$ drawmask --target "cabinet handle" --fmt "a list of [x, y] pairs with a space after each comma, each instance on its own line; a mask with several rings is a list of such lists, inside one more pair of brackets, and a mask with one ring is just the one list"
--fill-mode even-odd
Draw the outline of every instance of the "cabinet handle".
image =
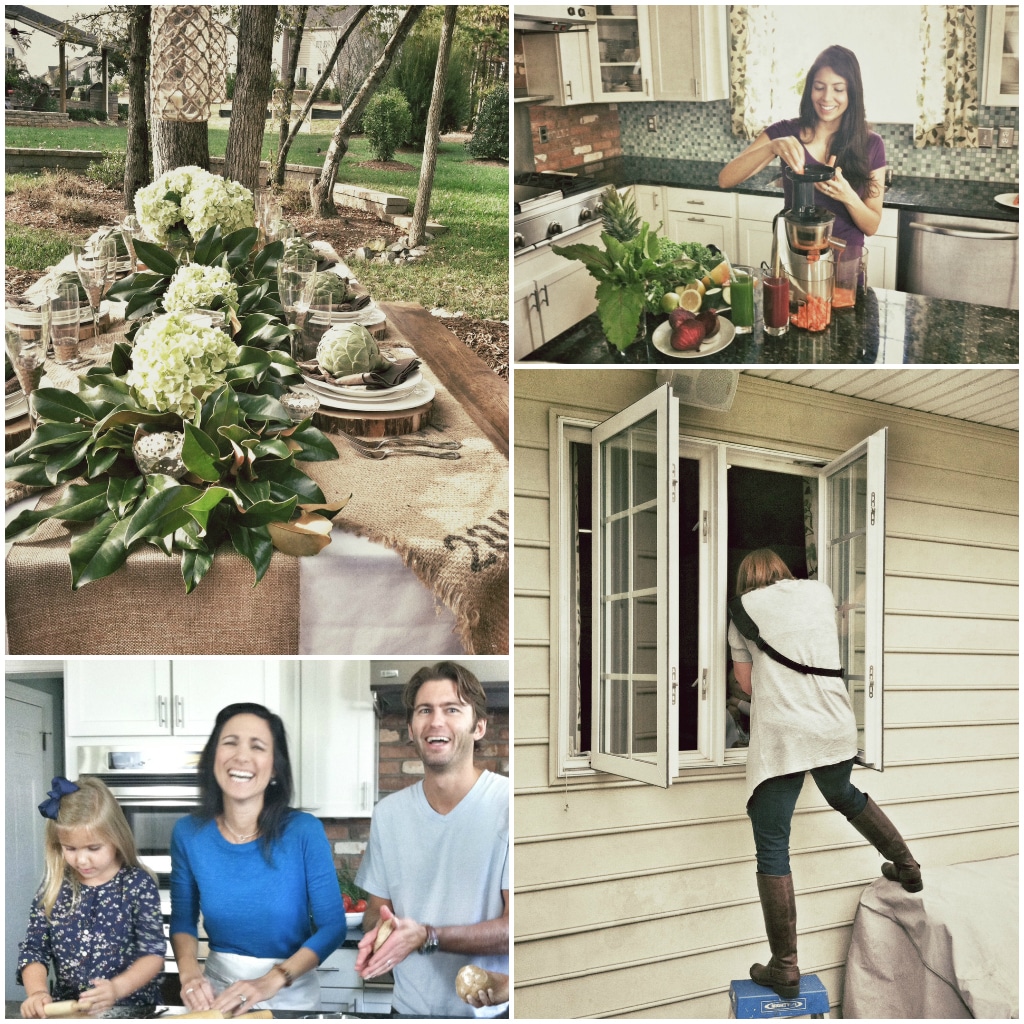
[[[541, 291], [543, 291], [544, 297], [544, 304], [550, 306], [548, 295], [548, 290], [546, 285], [542, 287]], [[538, 312], [539, 310], [539, 303], [538, 305]]]
[[686, 219], [690, 222], [699, 223], [704, 223], [706, 222], [705, 218], [701, 217], [695, 217], [691, 216]]
[[650, 94], [649, 79], [645, 78], [644, 81], [644, 91], [645, 95], [649, 96]]
[[565, 83], [565, 87], [567, 92], [567, 99], [572, 102], [573, 99], [572, 88], [572, 84], [569, 80]]
[[158, 709], [158, 725], [164, 729], [168, 723], [167, 716], [167, 698], [161, 695], [157, 697]]
[[175, 726], [183, 728], [184, 726], [184, 701], [182, 696], [176, 694], [175, 699]]
[[652, 208], [656, 211], [659, 207], [658, 202], [658, 198], [657, 194], [652, 194]]
[[695, 200], [687, 200], [684, 202], [688, 205], [695, 205], [704, 206], [705, 202], [703, 201]]
[[369, 808], [368, 795], [369, 791], [367, 782], [363, 782], [361, 785], [361, 799], [360, 804], [361, 810], [368, 810]]

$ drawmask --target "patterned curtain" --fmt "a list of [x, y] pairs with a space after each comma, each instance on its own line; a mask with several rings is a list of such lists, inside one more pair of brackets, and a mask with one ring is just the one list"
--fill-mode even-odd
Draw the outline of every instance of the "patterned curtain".
[[803, 478], [803, 500], [805, 543], [805, 553], [807, 573], [807, 579], [818, 579], [818, 557], [816, 543], [818, 519], [818, 479]]
[[919, 115], [915, 130], [915, 147], [935, 146], [969, 148], [977, 148], [978, 84], [976, 7], [968, 6], [922, 6], [921, 51], [921, 86], [918, 98]]
[[769, 5], [738, 5], [729, 7], [729, 27], [730, 47], [729, 58], [731, 121], [733, 135], [752, 141], [773, 119], [771, 115], [773, 96], [779, 85], [775, 69], [775, 24], [774, 9]]

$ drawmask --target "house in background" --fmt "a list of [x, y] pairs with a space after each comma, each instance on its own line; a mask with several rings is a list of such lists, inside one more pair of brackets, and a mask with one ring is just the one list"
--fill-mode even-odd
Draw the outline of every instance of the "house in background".
[[[515, 1016], [726, 1018], [728, 985], [769, 954], [755, 884], [754, 846], [745, 810], [745, 747], [727, 707], [726, 604], [740, 557], [768, 543], [784, 552], [798, 575], [816, 575], [832, 585], [840, 610], [843, 657], [858, 722], [861, 748], [853, 781], [887, 810], [925, 869], [1018, 853], [1018, 375], [1016, 371], [683, 371], [519, 369], [515, 379]], [[801, 969], [822, 978], [834, 1007], [841, 1005], [852, 922], [862, 890], [879, 876], [880, 857], [808, 784], [798, 804], [791, 835]]]

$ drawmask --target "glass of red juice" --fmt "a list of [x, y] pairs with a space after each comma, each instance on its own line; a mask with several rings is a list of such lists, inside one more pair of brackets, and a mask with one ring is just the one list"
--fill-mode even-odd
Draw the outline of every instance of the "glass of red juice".
[[784, 275], [778, 277], [763, 275], [762, 282], [764, 332], [770, 336], [784, 336], [789, 330], [790, 312], [789, 306], [790, 294], [790, 285], [788, 277]]

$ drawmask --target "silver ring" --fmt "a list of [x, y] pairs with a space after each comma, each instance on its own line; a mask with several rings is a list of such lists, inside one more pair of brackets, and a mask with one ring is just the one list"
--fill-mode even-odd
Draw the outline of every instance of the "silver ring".
[[185, 994], [191, 994], [194, 990], [194, 988], [190, 988], [185, 990]]
[[243, 994], [240, 998], [240, 1002], [243, 1004], [246, 1002], [248, 997], [244, 995]]

